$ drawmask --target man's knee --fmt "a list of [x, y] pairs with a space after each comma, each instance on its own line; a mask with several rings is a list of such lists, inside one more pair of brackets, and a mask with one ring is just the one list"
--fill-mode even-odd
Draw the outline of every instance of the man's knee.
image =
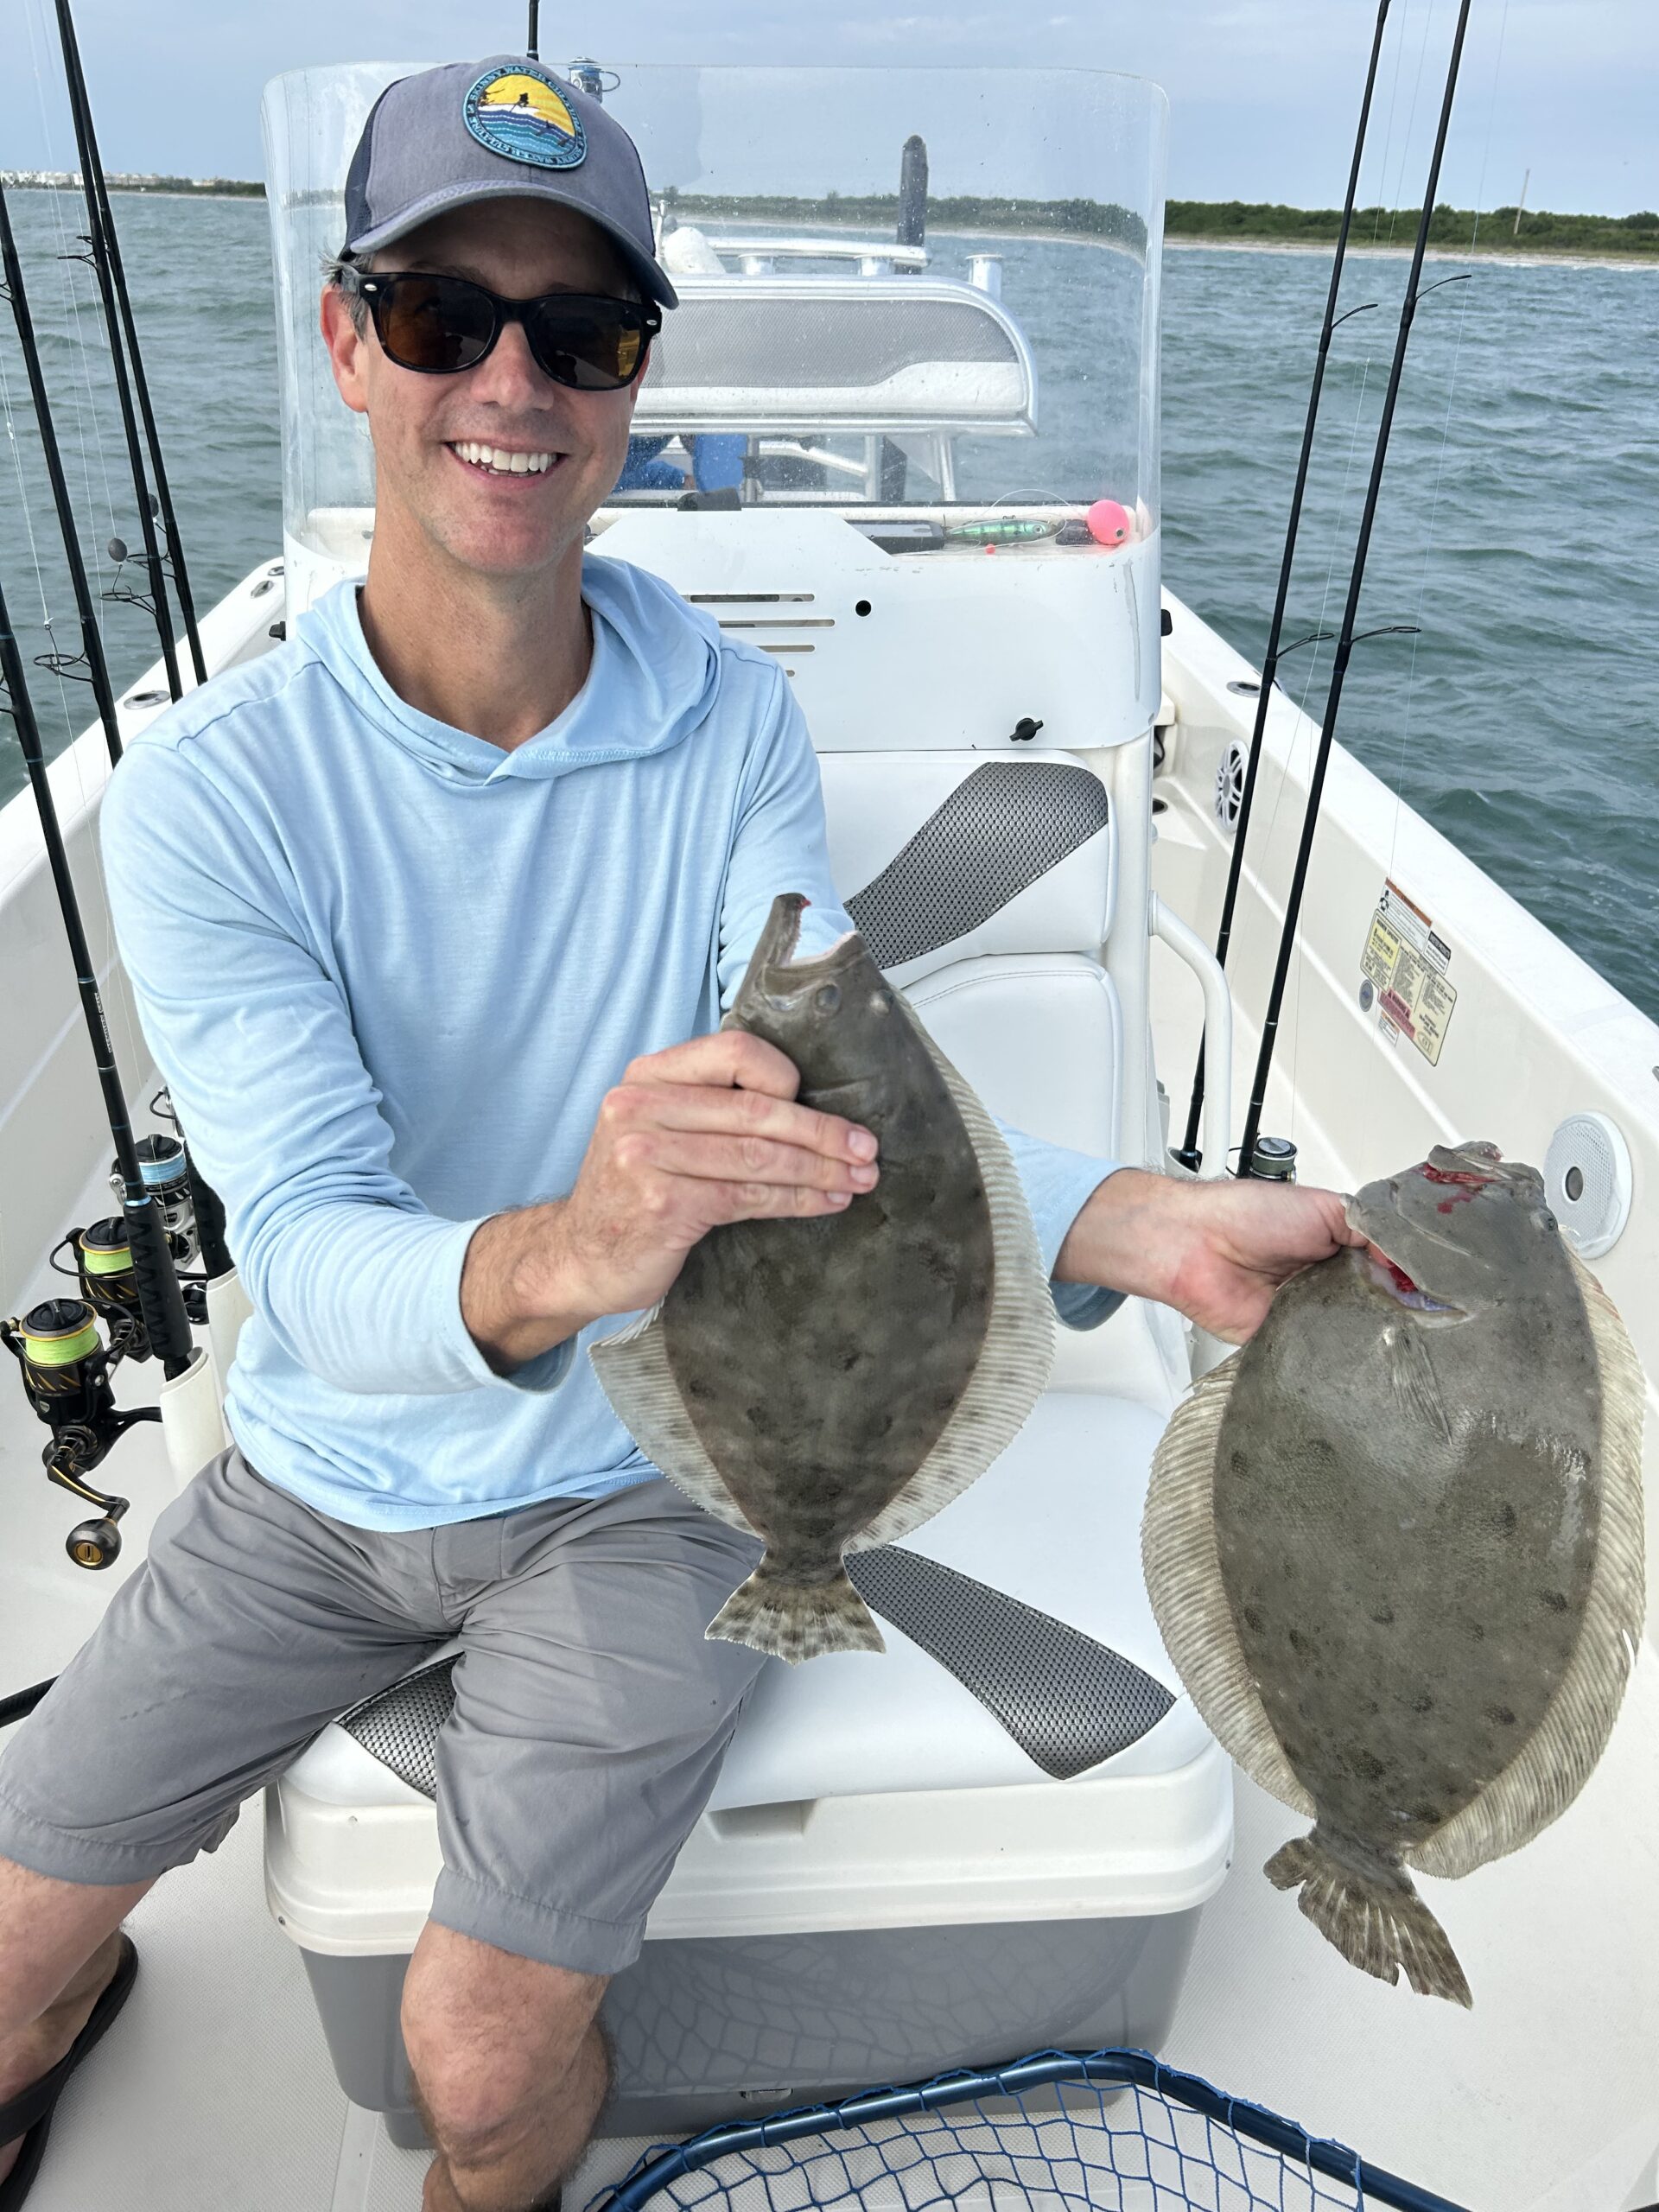
[[401, 2010], [404, 2045], [424, 2113], [442, 2149], [479, 2156], [521, 2139], [557, 2101], [577, 2061], [607, 1986], [607, 1980], [524, 1959], [430, 1923], [417, 1948], [406, 1978]]

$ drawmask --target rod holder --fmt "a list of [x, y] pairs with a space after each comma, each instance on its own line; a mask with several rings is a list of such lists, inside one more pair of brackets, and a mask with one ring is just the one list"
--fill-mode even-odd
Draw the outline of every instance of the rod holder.
[[218, 1378], [209, 1351], [199, 1347], [182, 1372], [164, 1381], [160, 1392], [162, 1422], [170, 1469], [181, 1491], [211, 1459], [226, 1448], [228, 1442], [221, 1414]]

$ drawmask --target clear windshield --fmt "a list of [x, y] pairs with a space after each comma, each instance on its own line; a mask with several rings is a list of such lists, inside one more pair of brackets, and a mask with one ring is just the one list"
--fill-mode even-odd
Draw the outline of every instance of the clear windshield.
[[[606, 72], [606, 103], [639, 144], [656, 209], [659, 252], [679, 291], [639, 393], [628, 464], [613, 497], [616, 506], [830, 505], [927, 516], [951, 529], [976, 513], [1055, 527], [1054, 509], [1078, 517], [1101, 500], [1102, 543], [1144, 541], [1155, 531], [1158, 504], [1157, 345], [1166, 101], [1155, 86], [1099, 72], [700, 68], [640, 67]], [[283, 340], [285, 500], [290, 551], [335, 575], [361, 567], [372, 523], [373, 462], [364, 425], [339, 403], [315, 331], [320, 259], [341, 243], [341, 181], [363, 118], [384, 85], [419, 64], [310, 69], [279, 78], [267, 89], [265, 122]]]

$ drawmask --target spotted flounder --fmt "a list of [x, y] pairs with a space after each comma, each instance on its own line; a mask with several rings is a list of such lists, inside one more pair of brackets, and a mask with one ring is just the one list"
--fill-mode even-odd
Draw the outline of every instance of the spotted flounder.
[[763, 1560], [706, 1631], [796, 1662], [825, 1650], [885, 1648], [876, 1623], [846, 1574], [842, 1554], [901, 1539], [964, 1490], [1014, 1438], [1045, 1385], [1052, 1353], [1053, 1309], [1033, 1225], [1007, 1147], [976, 1095], [932, 1046], [854, 932], [817, 957], [795, 960], [804, 898], [777, 899], [727, 1022], [766, 1038], [796, 1064], [803, 1103], [869, 1128], [880, 1139], [880, 1182], [837, 1215], [737, 1223], [715, 1229], [696, 1243], [661, 1306], [629, 1329], [593, 1347], [592, 1363], [615, 1410], [651, 1460], [710, 1512], [765, 1539]]
[[1293, 1276], [1250, 1343], [1202, 1380], [1171, 1422], [1156, 1455], [1143, 1530], [1146, 1580], [1165, 1643], [1201, 1715], [1232, 1756], [1258, 1783], [1316, 1824], [1269, 1859], [1265, 1872], [1355, 1966], [1468, 2005], [1471, 1992], [1449, 1942], [1407, 1871], [1457, 1878], [1527, 1843], [1568, 1806], [1592, 1772], [1615, 1719], [1643, 1619], [1640, 1369], [1615, 1307], [1561, 1238], [1537, 1171], [1469, 1142], [1361, 1190], [1346, 1215], [1370, 1241]]

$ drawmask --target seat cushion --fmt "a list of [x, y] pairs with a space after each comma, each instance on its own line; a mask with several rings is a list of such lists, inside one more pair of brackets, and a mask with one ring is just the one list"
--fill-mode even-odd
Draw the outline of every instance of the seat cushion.
[[1114, 846], [1105, 786], [1083, 762], [1060, 753], [989, 758], [974, 751], [829, 753], [819, 757], [831, 868], [842, 899], [878, 962], [895, 981], [906, 986], [950, 962], [990, 954], [1074, 951], [1096, 956], [1112, 920]]
[[1121, 1052], [1120, 1007], [1114, 984], [1095, 958], [1078, 953], [1006, 955], [956, 962], [906, 987], [906, 999], [938, 1046], [995, 1115], [1033, 1136], [1105, 1159], [1118, 1157]]
[[[1133, 1775], [1172, 1772], [1201, 1754], [1209, 1740], [1164, 1653], [1141, 1578], [1138, 1528], [1153, 1451], [1163, 1422], [1151, 1409], [1100, 1395], [1046, 1395], [1014, 1444], [976, 1484], [898, 1548], [855, 1567], [882, 1618], [887, 1652], [825, 1655], [793, 1669], [769, 1662], [743, 1715], [710, 1804], [714, 1810], [870, 1793], [982, 1788], [1080, 1773]], [[351, 1718], [394, 1762], [384, 1764], [340, 1722], [323, 1731], [292, 1770], [298, 1786], [324, 1802], [372, 1805], [416, 1801], [432, 1738], [448, 1710], [448, 1686], [428, 1671], [376, 1700], [378, 1728]], [[902, 1550], [926, 1564], [895, 1609], [917, 1631], [909, 1636], [887, 1616], [893, 1557]]]
[[[1164, 1423], [1149, 1409], [1100, 1395], [1050, 1394], [1041, 1400], [1020, 1436], [979, 1481], [906, 1540], [903, 1547], [1081, 1631], [1165, 1687], [1173, 1700], [1160, 1719], [1091, 1770], [1127, 1774], [1166, 1772], [1198, 1755], [1209, 1740], [1164, 1651], [1147, 1600], [1141, 1568], [1139, 1529], [1152, 1455]], [[797, 1668], [767, 1667], [752, 1698], [718, 1782], [715, 1806], [733, 1807], [881, 1791], [965, 1789], [1037, 1781], [1044, 1770], [980, 1699], [912, 1640], [884, 1619], [885, 1654], [829, 1654]], [[1050, 1704], [1052, 1726], [1062, 1732], [1086, 1692], [1083, 1681], [1050, 1671], [1042, 1683], [1020, 1686], [1033, 1701]]]

